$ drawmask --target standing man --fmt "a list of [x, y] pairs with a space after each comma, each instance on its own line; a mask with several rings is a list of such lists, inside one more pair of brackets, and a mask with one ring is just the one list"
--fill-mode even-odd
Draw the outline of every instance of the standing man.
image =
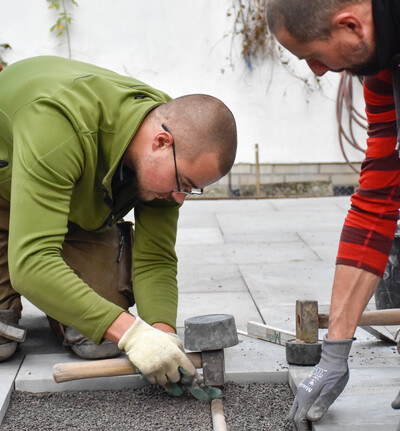
[[[66, 340], [75, 352], [85, 357], [113, 357], [117, 345], [126, 352], [130, 360], [151, 383], [158, 383], [170, 393], [180, 395], [183, 385], [197, 398], [206, 400], [218, 395], [217, 390], [201, 386], [194, 366], [184, 353], [182, 343], [176, 335], [177, 293], [175, 240], [179, 208], [188, 194], [201, 194], [204, 187], [216, 181], [229, 171], [234, 161], [237, 143], [235, 120], [228, 108], [218, 99], [205, 95], [189, 95], [172, 100], [168, 95], [141, 82], [92, 65], [56, 57], [37, 57], [15, 63], [0, 73], [0, 321], [17, 324], [22, 310], [20, 294], [49, 315], [54, 327], [61, 322]], [[133, 252], [133, 292], [131, 277], [131, 227], [115, 223], [135, 207], [135, 234]], [[2, 336], [0, 340], [0, 359], [4, 360], [12, 356], [17, 344]], [[136, 301], [139, 316], [133, 316], [127, 310]], [[99, 355], [96, 346], [109, 344]]]
[[[400, 68], [400, 0], [267, 0], [268, 26], [279, 42], [300, 59], [304, 59], [315, 74], [321, 76], [328, 71], [339, 72], [345, 70], [364, 77], [364, 91], [368, 124], [368, 146], [359, 181], [360, 186], [351, 199], [352, 204], [344, 224], [337, 257], [337, 263], [332, 292], [329, 331], [323, 343], [321, 360], [311, 375], [300, 384], [290, 415], [298, 430], [309, 430], [309, 422], [320, 419], [344, 388], [348, 380], [348, 357], [357, 323], [384, 272], [397, 224], [400, 204], [400, 163], [398, 147], [398, 127], [396, 121], [400, 114]], [[400, 392], [391, 405], [395, 408], [400, 408]]]

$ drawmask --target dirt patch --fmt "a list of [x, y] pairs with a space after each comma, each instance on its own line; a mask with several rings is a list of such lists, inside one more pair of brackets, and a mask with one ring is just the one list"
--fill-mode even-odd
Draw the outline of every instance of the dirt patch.
[[[2, 431], [30, 431], [34, 430], [53, 431], [102, 431], [106, 430], [131, 431], [151, 431], [155, 430], [170, 431], [212, 431], [212, 424], [210, 406], [197, 401], [185, 394], [178, 398], [169, 396], [154, 386], [149, 386], [141, 389], [52, 393], [33, 393], [16, 391], [12, 393], [10, 406], [0, 427]], [[224, 388], [224, 406], [228, 431], [284, 431], [293, 429], [286, 418], [293, 400], [293, 395], [288, 385], [256, 384], [241, 385], [233, 383], [227, 383]]]

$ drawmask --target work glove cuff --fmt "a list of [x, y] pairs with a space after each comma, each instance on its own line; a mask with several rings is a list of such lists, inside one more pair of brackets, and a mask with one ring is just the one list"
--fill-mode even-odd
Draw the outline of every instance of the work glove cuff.
[[343, 367], [347, 368], [347, 363], [351, 347], [353, 342], [356, 338], [344, 339], [340, 340], [336, 339], [328, 339], [326, 334], [323, 339], [321, 359], [319, 366], [323, 368], [329, 368], [333, 366], [338, 367]]
[[131, 325], [121, 338], [118, 343], [118, 347], [122, 350], [122, 349], [126, 350], [130, 348], [131, 347], [126, 344], [130, 344], [132, 339], [134, 339], [135, 335], [140, 331], [144, 331], [151, 328], [151, 326], [149, 325], [139, 317], [136, 317], [136, 318], [135, 322]]

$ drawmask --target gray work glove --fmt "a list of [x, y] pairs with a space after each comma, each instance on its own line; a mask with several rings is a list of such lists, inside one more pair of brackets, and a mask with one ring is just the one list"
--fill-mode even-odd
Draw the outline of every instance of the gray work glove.
[[201, 385], [202, 381], [193, 364], [184, 352], [183, 346], [181, 341], [177, 335], [163, 332], [149, 325], [137, 316], [135, 321], [121, 338], [118, 344], [119, 349], [124, 349], [127, 354], [130, 361], [146, 380], [153, 384], [157, 383], [163, 387], [171, 395], [181, 395], [183, 391], [182, 387], [187, 388], [190, 393], [198, 399], [204, 401], [210, 401], [211, 399], [220, 397], [221, 393], [218, 389]]
[[289, 417], [298, 431], [309, 431], [311, 428], [308, 421], [316, 421], [320, 419], [344, 389], [349, 379], [349, 372], [347, 362], [352, 343], [355, 339], [331, 340], [325, 336], [323, 342], [321, 359], [309, 376], [300, 383], [297, 392]]

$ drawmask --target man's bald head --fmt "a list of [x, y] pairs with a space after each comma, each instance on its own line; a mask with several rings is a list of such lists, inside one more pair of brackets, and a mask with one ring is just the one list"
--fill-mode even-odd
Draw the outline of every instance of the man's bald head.
[[237, 136], [236, 123], [233, 114], [222, 101], [209, 95], [199, 94], [181, 96], [158, 107], [149, 114], [149, 119], [166, 125], [171, 132], [175, 140], [177, 156], [193, 162], [200, 155], [206, 153], [217, 153], [219, 167], [221, 176], [226, 175], [234, 163], [237, 145]]
[[330, 38], [332, 29], [332, 19], [334, 15], [342, 9], [348, 6], [362, 3], [371, 4], [371, 0], [267, 0], [267, 19], [270, 32], [275, 35], [283, 28], [298, 42], [305, 43], [317, 40], [326, 40]]

